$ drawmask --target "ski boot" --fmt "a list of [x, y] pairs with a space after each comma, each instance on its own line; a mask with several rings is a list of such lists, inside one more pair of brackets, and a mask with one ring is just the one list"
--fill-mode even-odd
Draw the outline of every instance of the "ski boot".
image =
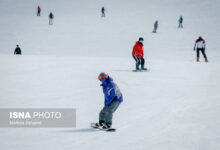
[[138, 66], [136, 66], [136, 71], [140, 71], [141, 69], [140, 70]]
[[199, 62], [199, 58], [198, 56], [196, 61]]
[[140, 71], [142, 69], [136, 68], [136, 71]]
[[148, 69], [143, 67], [142, 66], [141, 70], [146, 71]]
[[205, 58], [205, 62], [208, 62], [208, 60], [206, 56]]

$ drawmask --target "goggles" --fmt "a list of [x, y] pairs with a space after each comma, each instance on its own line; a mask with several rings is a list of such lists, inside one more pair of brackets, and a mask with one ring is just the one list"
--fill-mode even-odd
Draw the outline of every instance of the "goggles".
[[108, 74], [103, 74], [105, 75], [99, 75], [98, 78], [101, 82], [104, 78], [108, 77]]

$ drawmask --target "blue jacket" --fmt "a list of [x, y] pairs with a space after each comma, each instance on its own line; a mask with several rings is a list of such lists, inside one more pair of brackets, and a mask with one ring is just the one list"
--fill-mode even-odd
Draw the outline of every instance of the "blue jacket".
[[122, 94], [118, 87], [113, 81], [113, 79], [109, 77], [110, 78], [104, 79], [104, 80], [101, 85], [103, 87], [103, 91], [105, 98], [105, 106], [109, 106], [113, 101], [117, 101], [122, 102], [123, 100]]

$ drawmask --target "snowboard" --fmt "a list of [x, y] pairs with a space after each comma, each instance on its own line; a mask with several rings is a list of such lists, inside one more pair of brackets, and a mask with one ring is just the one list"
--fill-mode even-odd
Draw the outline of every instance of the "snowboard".
[[149, 72], [151, 70], [148, 69], [146, 70], [132, 70], [132, 72]]
[[108, 132], [115, 132], [117, 130], [115, 128], [111, 128], [105, 129], [100, 126], [96, 126], [95, 124], [97, 123], [91, 123], [91, 127], [97, 129]]

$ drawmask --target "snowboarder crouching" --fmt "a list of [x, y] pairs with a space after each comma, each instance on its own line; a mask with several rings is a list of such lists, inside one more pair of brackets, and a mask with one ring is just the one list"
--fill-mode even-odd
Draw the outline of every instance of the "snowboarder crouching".
[[15, 52], [14, 50], [14, 55], [21, 55], [22, 53], [20, 48], [19, 45], [16, 45]]
[[102, 83], [101, 86], [102, 86], [105, 99], [104, 104], [104, 108], [100, 111], [99, 116], [99, 123], [96, 123], [96, 126], [102, 126], [102, 128], [106, 129], [110, 128], [112, 124], [112, 120], [113, 114], [117, 109], [123, 100], [122, 94], [117, 85], [117, 84], [114, 83], [112, 78], [107, 74], [103, 72], [99, 74], [98, 78], [101, 82]]
[[[136, 43], [133, 48], [132, 55], [136, 62], [136, 70], [146, 70], [148, 69], [144, 68], [145, 63], [145, 59], [142, 57], [144, 57], [143, 46], [143, 44], [144, 40], [141, 36], [138, 41]], [[141, 64], [141, 69], [139, 69], [139, 65]]]

